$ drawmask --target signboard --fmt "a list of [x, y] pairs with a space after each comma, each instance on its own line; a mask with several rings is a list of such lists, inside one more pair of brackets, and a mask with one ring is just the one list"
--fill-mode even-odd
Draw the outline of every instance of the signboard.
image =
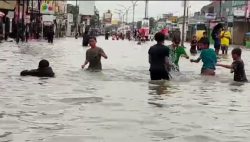
[[234, 17], [232, 16], [228, 16], [227, 18], [227, 22], [232, 23], [234, 19]]
[[118, 25], [119, 21], [117, 20], [112, 20], [112, 25]]
[[178, 18], [177, 16], [172, 16], [170, 17], [166, 20], [173, 22], [177, 22]]
[[42, 14], [49, 14], [54, 15], [55, 11], [55, 1], [51, 0], [44, 0], [41, 2], [41, 6], [40, 11]]
[[245, 7], [241, 6], [243, 7], [234, 7], [232, 8], [233, 12], [233, 15], [236, 16], [241, 17], [245, 16]]
[[52, 15], [42, 15], [42, 21], [45, 22], [53, 22], [54, 18], [54, 16]]
[[210, 20], [215, 20], [216, 19], [216, 15], [218, 14], [214, 13], [205, 13], [205, 19]]
[[94, 0], [92, 1], [87, 1], [81, 0], [83, 1], [79, 1], [79, 14], [84, 15], [90, 15], [90, 16], [94, 15], [95, 7], [95, 1]]
[[69, 13], [68, 12], [67, 17], [69, 23], [73, 23], [73, 14]]
[[112, 13], [109, 11], [103, 14], [103, 23], [107, 24], [111, 24], [112, 20]]
[[232, 1], [232, 7], [236, 7], [245, 5], [246, 3], [247, 2], [240, 0], [236, 0], [238, 1]]
[[163, 14], [163, 18], [167, 18], [166, 19], [173, 16], [173, 13], [168, 13], [170, 14]]

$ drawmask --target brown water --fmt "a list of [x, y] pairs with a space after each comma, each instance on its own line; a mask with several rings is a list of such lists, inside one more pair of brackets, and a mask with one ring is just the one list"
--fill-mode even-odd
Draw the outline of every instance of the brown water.
[[[85, 48], [81, 46], [81, 39], [66, 38], [55, 41], [54, 46], [44, 42], [31, 42], [17, 45], [13, 43], [6, 43], [0, 44], [0, 87], [1, 91], [0, 98], [0, 142], [111, 142], [152, 142], [156, 141], [179, 142], [246, 142], [250, 140], [250, 84], [241, 85], [232, 83], [232, 75], [229, 70], [220, 68], [216, 70], [217, 76], [213, 78], [201, 78], [199, 74], [202, 63], [196, 64], [182, 58], [180, 64], [182, 75], [169, 82], [149, 82], [149, 77], [147, 55], [148, 47], [154, 43], [150, 42], [140, 46], [128, 41], [105, 41], [102, 36], [98, 41], [99, 46], [103, 48], [109, 57], [109, 60], [102, 60], [104, 71], [97, 73], [90, 73], [80, 68], [85, 58]], [[56, 74], [56, 78], [48, 79], [41, 79], [34, 77], [19, 77], [20, 70], [36, 68], [40, 59], [48, 59]], [[250, 73], [249, 58], [249, 51], [243, 50], [243, 56], [246, 66], [246, 74]], [[219, 60], [225, 63], [232, 63], [230, 55], [228, 58]]]

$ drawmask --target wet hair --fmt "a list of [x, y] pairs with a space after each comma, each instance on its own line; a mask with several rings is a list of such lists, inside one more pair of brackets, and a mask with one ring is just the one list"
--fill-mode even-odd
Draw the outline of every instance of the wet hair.
[[89, 40], [93, 39], [93, 40], [97, 41], [96, 37], [95, 36], [91, 36], [89, 39]]
[[207, 35], [207, 32], [203, 32], [203, 36], [204, 34]]
[[210, 43], [208, 39], [206, 38], [201, 38], [199, 42], [200, 44], [207, 45], [209, 48]]
[[243, 51], [239, 48], [235, 48], [232, 50], [232, 54], [237, 54], [235, 55], [241, 56], [242, 52]]
[[40, 68], [44, 68], [49, 67], [49, 61], [45, 60], [41, 60], [39, 63], [38, 67]]
[[197, 37], [195, 36], [194, 34], [193, 38]]
[[161, 32], [157, 32], [159, 33], [156, 33], [154, 37], [157, 42], [163, 42], [165, 39], [165, 34]]
[[223, 25], [220, 23], [218, 24], [213, 28], [212, 33], [214, 33], [220, 29], [222, 28], [223, 30]]

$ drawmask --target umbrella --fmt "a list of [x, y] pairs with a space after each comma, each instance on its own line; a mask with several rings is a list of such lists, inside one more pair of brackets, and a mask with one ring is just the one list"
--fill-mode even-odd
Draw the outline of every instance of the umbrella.
[[4, 17], [6, 15], [4, 13], [0, 11], [0, 17]]

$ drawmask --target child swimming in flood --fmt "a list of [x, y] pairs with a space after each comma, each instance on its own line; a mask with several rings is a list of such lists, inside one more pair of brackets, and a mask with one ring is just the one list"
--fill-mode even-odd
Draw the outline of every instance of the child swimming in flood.
[[191, 59], [190, 62], [193, 62], [198, 63], [201, 59], [203, 63], [203, 65], [201, 71], [201, 75], [209, 75], [214, 76], [215, 74], [215, 68], [216, 70], [215, 66], [217, 62], [217, 58], [216, 54], [214, 50], [210, 48], [209, 47], [210, 44], [208, 39], [204, 38], [202, 38], [199, 42], [199, 46], [201, 50], [201, 53], [198, 59], [194, 60], [195, 59]]
[[242, 52], [240, 48], [234, 48], [231, 53], [232, 57], [234, 61], [233, 61], [232, 65], [226, 65], [217, 63], [216, 66], [220, 66], [226, 68], [231, 69], [231, 73], [234, 73], [234, 81], [239, 82], [248, 82], [247, 78], [246, 77], [244, 65], [243, 59], [242, 61], [241, 56]]
[[172, 41], [173, 42], [172, 45], [168, 46], [169, 48], [169, 60], [176, 66], [171, 70], [179, 71], [179, 65], [178, 63], [181, 56], [187, 58], [185, 59], [189, 59], [189, 57], [186, 52], [184, 48], [184, 47], [179, 45], [180, 43], [180, 38], [178, 37], [174, 37]]

